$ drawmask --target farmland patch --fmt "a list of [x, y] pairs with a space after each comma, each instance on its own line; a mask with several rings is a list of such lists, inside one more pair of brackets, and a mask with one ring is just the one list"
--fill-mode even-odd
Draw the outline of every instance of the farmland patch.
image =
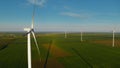
[[[64, 51], [58, 47], [54, 44], [54, 40], [51, 45], [50, 55], [51, 53], [53, 56], [54, 57], [61, 57], [70, 56], [70, 54]], [[44, 44], [43, 46], [47, 49], [48, 49], [49, 45], [50, 44]]]
[[[112, 40], [96, 40], [91, 42], [95, 43], [100, 44], [111, 46], [112, 46]], [[116, 47], [120, 47], [120, 41], [119, 43], [120, 40], [115, 40], [115, 45]]]
[[7, 38], [9, 39], [0, 39], [0, 50], [2, 50], [6, 48], [7, 48], [8, 44], [9, 44], [15, 39], [11, 39]]
[[31, 67], [36, 68], [64, 68], [62, 64], [57, 61], [57, 59], [53, 58], [49, 58], [51, 59], [48, 59], [46, 67], [44, 66], [45, 60], [42, 60], [41, 62], [38, 60], [33, 60], [32, 64], [34, 65]]

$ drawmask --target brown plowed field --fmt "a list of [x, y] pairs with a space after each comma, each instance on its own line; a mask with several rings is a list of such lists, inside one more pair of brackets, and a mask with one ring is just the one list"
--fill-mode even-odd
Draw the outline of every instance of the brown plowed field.
[[[62, 57], [69, 56], [71, 55], [60, 48], [53, 44], [51, 45], [50, 54], [54, 56], [52, 57]], [[47, 49], [48, 49], [49, 45], [50, 44], [44, 44], [43, 46]]]
[[[47, 63], [46, 68], [64, 68], [62, 64], [58, 62], [55, 58], [51, 59], [48, 59]], [[32, 68], [44, 68], [44, 66], [45, 60], [43, 60], [42, 59], [41, 64], [39, 60], [33, 60], [32, 64], [33, 64]]]
[[[93, 42], [93, 43], [102, 44], [110, 46], [112, 46], [112, 40], [96, 40], [94, 41]], [[120, 47], [120, 40], [115, 40], [115, 47]]]
[[[51, 54], [53, 56], [48, 58], [48, 60], [47, 60], [47, 65], [46, 65], [46, 68], [64, 68], [64, 66], [57, 60], [57, 58], [60, 58], [60, 57], [71, 56], [71, 54], [70, 53], [68, 53], [63, 50], [61, 48], [58, 47], [54, 44], [54, 41], [50, 44], [49, 42], [48, 44], [43, 44], [43, 47], [45, 47], [46, 50], [49, 50], [49, 54]], [[33, 61], [33, 66], [32, 66], [33, 68], [44, 68], [45, 60], [42, 60], [40, 64], [39, 60], [35, 60]], [[49, 49], [49, 46], [51, 46], [50, 49]], [[46, 58], [47, 58], [47, 57]], [[40, 65], [41, 64], [41, 65]]]

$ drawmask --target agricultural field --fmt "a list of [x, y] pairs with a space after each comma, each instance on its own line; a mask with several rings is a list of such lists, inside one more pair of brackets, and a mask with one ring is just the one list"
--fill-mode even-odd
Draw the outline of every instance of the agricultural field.
[[[64, 33], [37, 33], [36, 35], [40, 50], [40, 56], [38, 55], [36, 46], [35, 45], [33, 38], [32, 41], [32, 68], [120, 68], [120, 35], [118, 32], [115, 36], [115, 47], [112, 47], [112, 33], [84, 33], [83, 36], [83, 40], [81, 43], [80, 38], [81, 37], [80, 33], [69, 33], [67, 34], [67, 38], [64, 38]], [[0, 33], [0, 68], [27, 68], [27, 37], [22, 35], [24, 34], [22, 33]]]

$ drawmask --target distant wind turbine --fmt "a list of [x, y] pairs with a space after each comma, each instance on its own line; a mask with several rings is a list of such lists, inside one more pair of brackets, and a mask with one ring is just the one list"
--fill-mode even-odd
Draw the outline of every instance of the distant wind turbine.
[[115, 44], [115, 30], [113, 30], [113, 38], [112, 45], [114, 48]]
[[67, 38], [67, 32], [65, 30], [64, 35], [64, 37]]
[[[35, 45], [36, 45], [39, 56], [40, 58], [40, 52], [36, 38], [34, 31], [34, 22], [35, 8], [35, 4], [34, 6], [33, 12], [32, 21], [31, 28], [24, 28], [24, 31], [27, 31], [26, 36], [27, 34], [27, 50], [28, 64], [28, 68], [32, 68], [31, 57], [31, 37], [30, 37], [32, 33], [34, 39]], [[33, 1], [35, 2], [36, 0]], [[41, 62], [41, 57], [40, 60]]]
[[83, 32], [81, 30], [81, 43], [83, 40]]

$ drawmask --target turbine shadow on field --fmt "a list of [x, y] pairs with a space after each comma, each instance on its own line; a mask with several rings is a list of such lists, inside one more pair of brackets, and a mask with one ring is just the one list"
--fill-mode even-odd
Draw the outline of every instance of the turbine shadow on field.
[[72, 48], [72, 49], [83, 61], [88, 65], [89, 65], [90, 68], [94, 68], [93, 67], [87, 60], [86, 61], [84, 57], [82, 57], [82, 56], [76, 49]]
[[10, 41], [1, 42], [4, 44], [1, 45], [0, 43], [1, 47], [0, 45], [0, 51], [3, 50], [8, 47], [8, 45], [12, 43], [14, 40], [10, 40]]
[[48, 49], [46, 59], [44, 64], [44, 68], [46, 68], [48, 60], [49, 55], [51, 48], [52, 43], [53, 41], [51, 39]]
[[8, 44], [4, 45], [4, 46], [0, 48], [0, 51], [8, 47]]

